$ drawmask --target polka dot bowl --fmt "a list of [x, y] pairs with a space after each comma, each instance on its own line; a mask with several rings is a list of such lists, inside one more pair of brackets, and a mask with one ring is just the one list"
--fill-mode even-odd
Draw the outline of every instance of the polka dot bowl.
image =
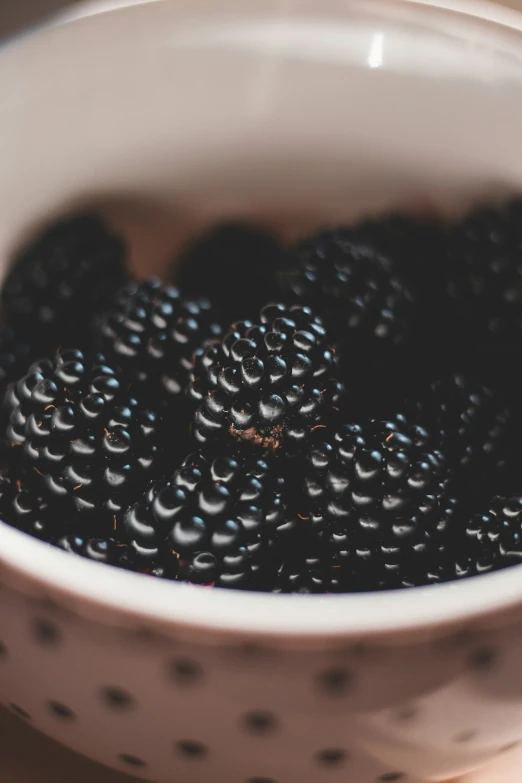
[[[517, 14], [462, 0], [460, 13], [422, 3], [367, 0], [212, 0], [129, 1], [81, 8], [50, 27], [0, 48], [0, 259], [3, 268], [16, 245], [54, 214], [75, 204], [96, 202], [128, 236], [137, 271], [159, 271], [184, 236], [217, 217], [252, 216], [291, 237], [305, 227], [393, 207], [456, 212], [474, 197], [522, 189], [522, 88], [521, 21]], [[17, 716], [87, 756], [152, 781], [194, 783], [356, 783], [442, 781], [497, 758], [522, 740], [522, 567], [444, 586], [393, 593], [345, 596], [277, 596], [205, 589], [155, 580], [77, 559], [0, 524], [0, 700]]]

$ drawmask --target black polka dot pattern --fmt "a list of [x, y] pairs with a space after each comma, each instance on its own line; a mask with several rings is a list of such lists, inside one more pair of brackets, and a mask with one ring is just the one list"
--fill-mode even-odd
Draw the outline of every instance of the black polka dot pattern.
[[347, 760], [347, 754], [344, 750], [336, 748], [328, 748], [318, 752], [316, 755], [316, 759], [319, 764], [329, 767], [339, 766]]
[[193, 685], [200, 681], [203, 677], [203, 671], [201, 665], [195, 661], [187, 659], [176, 659], [171, 662], [170, 668], [171, 676], [178, 684], [189, 685]]
[[477, 732], [473, 730], [463, 730], [454, 736], [453, 741], [455, 743], [466, 743], [472, 740], [477, 736]]
[[253, 777], [247, 779], [246, 783], [277, 783], [277, 781], [272, 778], [260, 777]]
[[26, 720], [30, 720], [32, 718], [31, 717], [28, 712], [18, 705], [13, 703], [12, 702], [9, 706], [13, 713]]
[[119, 757], [124, 763], [131, 767], [136, 767], [134, 768], [142, 767], [146, 767], [146, 762], [140, 758], [136, 756], [130, 754], [122, 753]]
[[276, 717], [272, 713], [265, 711], [252, 711], [244, 716], [242, 720], [244, 727], [249, 731], [256, 734], [266, 734], [274, 731], [276, 727], [277, 721]]
[[205, 745], [195, 740], [181, 740], [176, 743], [176, 748], [179, 753], [186, 758], [193, 759], [201, 759], [207, 755], [207, 749]]
[[348, 689], [351, 683], [351, 675], [348, 670], [340, 668], [334, 668], [323, 671], [319, 676], [319, 684], [322, 690], [329, 695], [335, 696], [344, 694]]
[[47, 705], [49, 710], [53, 715], [61, 720], [66, 721], [70, 721], [75, 719], [76, 717], [75, 713], [70, 708], [63, 704], [59, 702], [53, 701], [49, 701]]
[[56, 646], [61, 642], [61, 633], [55, 624], [44, 618], [36, 618], [33, 622], [33, 634], [38, 644], [49, 647]]
[[107, 686], [101, 689], [101, 695], [104, 702], [110, 707], [116, 710], [127, 710], [133, 707], [134, 701], [132, 696], [126, 691], [118, 687], [111, 686]]
[[487, 671], [491, 670], [494, 666], [498, 657], [496, 651], [492, 648], [484, 647], [476, 650], [472, 653], [469, 659], [469, 664], [470, 668], [478, 670]]

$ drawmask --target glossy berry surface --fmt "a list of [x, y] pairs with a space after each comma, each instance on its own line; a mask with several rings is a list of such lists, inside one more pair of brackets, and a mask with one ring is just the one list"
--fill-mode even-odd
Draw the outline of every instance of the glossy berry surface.
[[285, 249], [263, 231], [234, 224], [219, 226], [196, 241], [178, 261], [178, 288], [156, 279], [126, 282], [123, 243], [95, 216], [82, 214], [55, 223], [16, 259], [2, 292], [3, 320], [0, 329], [0, 520], [44, 542], [96, 563], [195, 586], [284, 593], [319, 594], [388, 590], [425, 586], [483, 574], [522, 562], [522, 386], [518, 352], [522, 344], [522, 200], [474, 211], [450, 226], [406, 216], [383, 216], [315, 234]]
[[189, 392], [193, 401], [199, 404], [195, 419], [194, 432], [200, 444], [221, 437], [248, 442], [252, 446], [276, 450], [284, 444], [290, 448], [305, 441], [314, 425], [321, 421], [335, 404], [340, 391], [335, 381], [336, 359], [334, 349], [321, 320], [309, 308], [271, 304], [262, 308], [259, 323], [240, 322], [233, 325], [220, 341], [211, 345], [197, 358]]
[[90, 339], [91, 325], [95, 316], [107, 306], [116, 290], [126, 278], [125, 260], [126, 250], [123, 241], [111, 232], [97, 215], [80, 214], [59, 221], [41, 234], [15, 258], [3, 286], [1, 300], [5, 321], [31, 346], [34, 357], [38, 358], [62, 345], [66, 347], [87, 345]]
[[102, 563], [109, 565], [119, 565], [121, 556], [121, 547], [114, 538], [90, 538], [82, 535], [67, 534], [57, 537], [54, 542], [56, 546], [65, 551], [85, 558], [95, 562]]
[[408, 337], [411, 324], [412, 295], [401, 278], [394, 262], [373, 247], [354, 242], [350, 232], [341, 229], [324, 231], [301, 242], [294, 250], [295, 263], [280, 272], [279, 281], [282, 292], [290, 299], [311, 307], [323, 317], [347, 352], [368, 351], [369, 355], [402, 344]]
[[507, 497], [494, 497], [487, 511], [483, 513], [476, 514], [469, 519], [465, 519], [454, 544], [454, 555], [452, 563], [451, 578], [461, 578], [465, 576], [473, 576], [517, 564], [522, 562], [522, 495]]
[[161, 421], [157, 414], [144, 408], [134, 399], [127, 396], [112, 368], [105, 364], [103, 357], [88, 359], [78, 350], [57, 352], [55, 359], [38, 361], [23, 378], [9, 389], [5, 402], [9, 418], [7, 438], [11, 448], [11, 463], [21, 475], [36, 486], [39, 494], [50, 502], [65, 501], [82, 514], [85, 521], [95, 513], [98, 524], [116, 521], [135, 492], [153, 476], [162, 455], [160, 430]]
[[443, 457], [433, 445], [433, 439], [425, 429], [411, 424], [401, 415], [390, 421], [368, 421], [361, 424], [346, 425], [334, 432], [327, 428], [314, 434], [318, 437], [306, 454], [302, 468], [304, 476], [299, 516], [309, 537], [304, 555], [315, 554], [320, 569], [328, 562], [331, 578], [336, 577], [332, 589], [352, 590], [403, 586], [437, 580], [436, 571], [441, 548], [445, 548], [452, 508], [445, 495], [446, 470]]
[[184, 398], [191, 368], [193, 352], [207, 340], [219, 337], [222, 329], [215, 319], [210, 301], [202, 298], [191, 300], [182, 298], [176, 287], [162, 284], [158, 279], [153, 278], [142, 282], [129, 282], [118, 292], [114, 306], [104, 315], [99, 325], [100, 348], [108, 360], [131, 385], [133, 391], [155, 403]]
[[0, 476], [0, 518], [8, 521], [16, 528], [36, 538], [52, 543], [63, 528], [63, 518], [47, 505], [46, 501], [31, 487], [27, 487], [21, 480], [13, 480], [6, 476]]
[[277, 560], [277, 542], [289, 534], [284, 498], [284, 480], [270, 460], [260, 458], [250, 450], [225, 450], [212, 460], [199, 453], [188, 456], [170, 480], [154, 484], [146, 493], [142, 501], [133, 505], [125, 514], [124, 524], [130, 552], [129, 558], [138, 570], [149, 570], [162, 563], [171, 577], [194, 583], [232, 588], [261, 589], [273, 578]]
[[513, 424], [513, 414], [503, 397], [473, 377], [463, 373], [456, 373], [438, 379], [429, 384], [421, 393], [421, 399], [412, 405], [417, 415], [436, 435], [440, 450], [445, 454], [448, 465], [460, 472], [466, 467], [468, 475], [471, 471], [478, 477], [480, 473], [498, 463], [508, 446]]

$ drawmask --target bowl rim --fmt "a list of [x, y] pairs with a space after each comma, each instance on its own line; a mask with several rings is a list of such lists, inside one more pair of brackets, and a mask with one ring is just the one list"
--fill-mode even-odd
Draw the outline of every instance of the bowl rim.
[[[454, 625], [522, 604], [522, 565], [446, 584], [383, 592], [334, 595], [279, 595], [219, 589], [210, 589], [163, 580], [121, 570], [78, 558], [12, 528], [0, 520], [0, 578], [9, 571], [24, 581], [38, 585], [42, 592], [65, 595], [74, 601], [136, 617], [201, 629], [279, 637], [323, 637], [373, 635], [419, 631], [443, 625]], [[482, 0], [462, 0], [458, 9], [441, 0], [400, 0], [415, 13], [415, 7], [458, 19], [468, 17], [494, 28], [522, 32], [522, 13]], [[171, 0], [103, 0], [103, 2], [88, 2], [53, 17], [45, 24], [33, 29], [13, 41], [30, 38], [49, 28], [101, 14]], [[200, 5], [216, 8], [216, 0], [197, 0]]]

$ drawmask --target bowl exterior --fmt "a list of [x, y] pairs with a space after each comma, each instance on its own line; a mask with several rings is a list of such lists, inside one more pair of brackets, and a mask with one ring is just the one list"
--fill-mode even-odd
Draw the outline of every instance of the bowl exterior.
[[220, 779], [232, 783], [316, 783], [322, 780], [342, 780], [346, 783], [445, 780], [494, 759], [522, 740], [522, 612], [518, 610], [464, 627], [443, 627], [421, 634], [390, 634], [385, 637], [290, 638], [193, 629], [172, 623], [150, 622], [123, 612], [88, 613], [84, 604], [48, 587], [42, 589], [3, 568], [0, 592], [0, 700], [15, 714], [66, 745], [105, 764], [159, 782], [213, 783]]
[[[446, 212], [458, 210], [472, 196], [510, 192], [522, 187], [522, 68], [519, 29], [491, 27], [480, 20], [400, 2], [305, 0], [295, 4], [233, 0], [212, 3], [164, 0], [60, 25], [0, 50], [0, 262], [4, 270], [13, 248], [51, 215], [79, 203], [99, 203], [132, 242], [133, 262], [141, 272], [159, 271], [185, 233], [217, 217], [248, 215], [276, 225], [290, 237], [312, 224], [336, 222], [391, 206]], [[215, 629], [177, 622], [175, 602], [183, 595], [172, 585], [173, 618], [162, 621], [90, 601], [87, 581], [83, 600], [50, 576], [36, 574], [49, 549], [40, 544], [32, 568], [16, 564], [18, 549], [6, 545], [0, 522], [0, 702], [60, 742], [106, 764], [157, 782], [298, 783], [444, 780], [491, 760], [522, 739], [522, 604], [471, 622], [432, 624], [431, 630], [326, 636], [311, 631], [302, 636]], [[146, 577], [119, 583], [137, 596], [149, 589]]]

